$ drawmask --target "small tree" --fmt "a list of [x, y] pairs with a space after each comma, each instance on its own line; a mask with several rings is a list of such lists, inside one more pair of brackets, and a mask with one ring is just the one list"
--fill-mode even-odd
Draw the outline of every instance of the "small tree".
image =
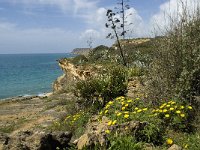
[[[124, 50], [120, 42], [120, 38], [121, 36], [124, 40], [125, 38], [125, 34], [126, 34], [128, 30], [125, 28], [127, 24], [127, 22], [126, 20], [129, 15], [133, 15], [131, 14], [130, 13], [127, 17], [125, 14], [125, 11], [131, 8], [130, 7], [128, 4], [126, 4], [124, 0], [120, 0], [120, 2], [116, 4], [120, 5], [120, 7], [119, 8], [115, 7], [116, 11], [114, 11], [110, 9], [107, 10], [107, 14], [106, 15], [108, 18], [108, 23], [105, 24], [106, 28], [109, 28], [113, 30], [114, 34], [113, 33], [109, 33], [107, 36], [107, 38], [109, 38], [113, 39], [114, 37], [116, 38], [122, 60], [124, 66], [127, 66], [127, 63], [125, 57]], [[127, 0], [126, 2], [128, 2]], [[118, 15], [120, 16], [117, 16]]]

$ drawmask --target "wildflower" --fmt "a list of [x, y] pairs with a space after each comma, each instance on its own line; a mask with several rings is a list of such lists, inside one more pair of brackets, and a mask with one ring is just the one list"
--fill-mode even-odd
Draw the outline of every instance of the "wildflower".
[[160, 109], [159, 112], [162, 113], [164, 111]]
[[128, 111], [123, 112], [126, 114], [127, 114], [130, 112]]
[[180, 114], [180, 115], [183, 119], [185, 116], [185, 114]]
[[192, 110], [193, 109], [192, 106], [188, 106], [188, 109]]
[[136, 111], [139, 113], [143, 111], [140, 109]]
[[107, 104], [105, 108], [108, 109], [110, 107], [109, 103], [108, 106]]
[[108, 110], [105, 110], [105, 114], [109, 113], [108, 112]]
[[114, 120], [112, 123], [112, 125], [115, 125], [117, 121], [118, 120]]
[[188, 144], [187, 143], [184, 147], [186, 150], [188, 148]]
[[164, 113], [167, 112], [167, 109], [164, 109], [163, 111]]
[[179, 114], [182, 112], [179, 110], [177, 110], [176, 113]]
[[135, 111], [131, 113], [135, 114], [138, 112]]
[[122, 111], [126, 109], [126, 107], [122, 107]]
[[155, 113], [154, 116], [157, 116], [159, 114]]
[[171, 116], [168, 114], [166, 114], [165, 117], [168, 118]]
[[129, 104], [126, 104], [125, 107], [128, 107]]
[[111, 105], [113, 104], [113, 101], [109, 101], [108, 104]]
[[110, 134], [110, 130], [106, 130], [105, 132], [106, 134]]
[[180, 109], [184, 109], [186, 107], [182, 106], [181, 105]]
[[172, 107], [171, 106], [170, 111], [173, 111], [175, 109]]
[[173, 105], [177, 102], [172, 101], [171, 104]]
[[152, 111], [153, 113], [157, 111], [155, 110], [154, 108]]
[[102, 115], [102, 111], [98, 114]]
[[117, 115], [117, 116], [121, 116], [122, 113], [119, 112]]
[[107, 125], [109, 126], [112, 125], [112, 121], [109, 121]]
[[136, 107], [135, 110], [138, 110], [140, 108]]
[[141, 99], [137, 97], [136, 100], [140, 100]]
[[147, 109], [148, 108], [143, 108], [143, 111], [146, 111]]
[[121, 102], [121, 105], [124, 105], [124, 102]]
[[170, 105], [166, 105], [166, 107], [170, 107]]
[[173, 140], [170, 138], [169, 137], [166, 141], [166, 142], [168, 145], [172, 145], [173, 144]]
[[124, 118], [128, 118], [129, 116], [130, 115], [126, 114], [125, 113]]
[[132, 101], [131, 99], [126, 102], [130, 103], [132, 102]]
[[158, 108], [162, 109], [164, 106], [162, 105]]

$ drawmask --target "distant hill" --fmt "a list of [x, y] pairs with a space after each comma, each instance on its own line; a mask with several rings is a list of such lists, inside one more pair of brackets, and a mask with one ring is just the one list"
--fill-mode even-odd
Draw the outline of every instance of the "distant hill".
[[89, 48], [76, 48], [70, 53], [79, 55], [83, 55], [87, 56], [89, 53], [91, 49]]

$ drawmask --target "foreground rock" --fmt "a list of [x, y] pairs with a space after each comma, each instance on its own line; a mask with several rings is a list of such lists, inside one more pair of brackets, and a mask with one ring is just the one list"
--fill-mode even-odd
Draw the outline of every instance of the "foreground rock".
[[11, 136], [11, 137], [5, 134], [1, 133], [0, 136], [0, 143], [1, 147], [0, 148], [3, 150], [56, 150], [54, 149], [59, 148], [61, 149], [66, 148], [66, 150], [69, 146], [69, 143], [71, 139], [72, 135], [70, 132], [56, 132], [50, 133], [40, 132], [24, 131], [25, 132], [20, 132], [14, 136]]
[[110, 132], [115, 131], [119, 131], [117, 132], [123, 135], [124, 135], [128, 132], [131, 132], [134, 136], [136, 132], [144, 128], [144, 127], [147, 123], [146, 122], [132, 121], [121, 124], [114, 125], [112, 126], [108, 126], [109, 119], [107, 117], [103, 117], [101, 122], [99, 122], [97, 117], [93, 117], [90, 121], [90, 122], [87, 126], [85, 133], [78, 139], [74, 141], [74, 144], [76, 144], [78, 149], [81, 149], [85, 147], [85, 146], [90, 147], [97, 144], [97, 143], [101, 145], [101, 146], [105, 146], [107, 143], [107, 135], [106, 130], [109, 130]]

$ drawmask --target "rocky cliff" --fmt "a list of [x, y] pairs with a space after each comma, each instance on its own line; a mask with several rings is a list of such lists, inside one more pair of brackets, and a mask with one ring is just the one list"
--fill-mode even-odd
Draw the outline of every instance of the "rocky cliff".
[[77, 66], [71, 63], [69, 60], [65, 59], [60, 59], [58, 62], [61, 69], [63, 70], [64, 74], [55, 81], [53, 85], [54, 92], [64, 91], [67, 90], [78, 81], [87, 79], [88, 78], [92, 75], [94, 75], [93, 68], [90, 66]]

